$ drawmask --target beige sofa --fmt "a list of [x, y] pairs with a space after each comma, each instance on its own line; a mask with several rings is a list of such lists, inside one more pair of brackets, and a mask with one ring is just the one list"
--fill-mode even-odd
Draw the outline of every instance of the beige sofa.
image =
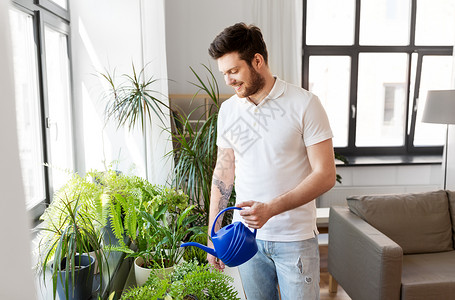
[[455, 192], [447, 191], [436, 191], [423, 193], [386, 195], [360, 196], [347, 197], [348, 207], [332, 207], [330, 211], [329, 228], [328, 271], [353, 300], [368, 300], [419, 299], [432, 300], [455, 299], [455, 256], [454, 243], [455, 221]]

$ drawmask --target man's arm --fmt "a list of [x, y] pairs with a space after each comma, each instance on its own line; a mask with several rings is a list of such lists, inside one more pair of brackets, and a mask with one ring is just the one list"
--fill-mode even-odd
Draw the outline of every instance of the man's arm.
[[246, 201], [239, 204], [238, 207], [250, 207], [240, 211], [240, 215], [242, 216], [249, 227], [259, 229], [272, 217], [286, 211], [291, 210], [307, 203], [329, 190], [334, 186], [336, 179], [336, 172], [334, 154], [332, 140], [328, 139], [320, 143], [308, 147], [307, 152], [312, 171], [302, 182], [293, 189], [281, 195], [267, 203], [263, 203], [254, 201]]
[[[213, 223], [217, 214], [223, 209], [227, 207], [233, 187], [234, 181], [235, 166], [234, 161], [234, 153], [233, 149], [227, 148], [218, 148], [216, 165], [213, 174], [211, 190], [208, 229], [208, 233], [210, 234]], [[208, 261], [216, 268], [220, 270], [224, 268], [224, 264], [213, 256], [209, 254], [207, 256]], [[215, 225], [215, 232], [221, 228], [222, 218], [221, 216]], [[209, 238], [208, 243], [208, 247], [214, 247]]]

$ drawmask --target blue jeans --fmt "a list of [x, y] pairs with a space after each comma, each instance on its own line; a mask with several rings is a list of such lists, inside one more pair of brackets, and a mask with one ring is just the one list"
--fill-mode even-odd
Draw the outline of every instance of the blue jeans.
[[258, 248], [258, 253], [251, 259], [238, 267], [246, 295], [248, 300], [270, 300], [279, 299], [279, 292], [282, 300], [300, 300], [298, 299], [312, 300], [319, 299], [320, 261], [317, 237], [306, 240], [294, 242], [277, 242], [257, 240]]

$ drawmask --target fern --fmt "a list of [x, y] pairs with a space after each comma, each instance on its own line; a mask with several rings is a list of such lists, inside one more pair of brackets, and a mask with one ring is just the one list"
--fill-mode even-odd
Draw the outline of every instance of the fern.
[[111, 202], [110, 206], [111, 210], [110, 217], [112, 230], [115, 236], [119, 242], [121, 246], [125, 246], [123, 239], [124, 237], [124, 231], [121, 218], [122, 213], [121, 212], [121, 206], [120, 204], [115, 202]]
[[183, 263], [175, 266], [174, 272], [161, 279], [152, 272], [144, 286], [131, 289], [124, 294], [121, 299], [135, 300], [140, 299], [186, 299], [187, 296], [191, 295], [196, 297], [200, 300], [207, 299], [211, 299], [230, 300], [239, 299], [238, 293], [232, 285], [233, 278], [221, 272], [216, 271], [210, 265], [200, 265], [195, 261]]
[[112, 245], [106, 245], [105, 248], [107, 250], [110, 252], [111, 251], [123, 252], [127, 254], [134, 254], [135, 252], [131, 249], [129, 248], [125, 245], [116, 246]]
[[188, 273], [183, 280], [185, 287], [184, 293], [188, 295], [190, 294], [196, 296], [199, 300], [208, 299], [220, 299], [225, 300], [238, 299], [238, 293], [231, 284], [233, 283], [233, 278], [215, 270], [205, 264], [197, 267], [195, 271]]

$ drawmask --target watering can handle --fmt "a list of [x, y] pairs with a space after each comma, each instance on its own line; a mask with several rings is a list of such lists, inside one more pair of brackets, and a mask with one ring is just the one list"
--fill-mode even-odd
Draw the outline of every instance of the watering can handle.
[[[233, 206], [235, 207], [228, 207], [219, 212], [216, 217], [212, 226], [211, 233], [212, 238], [215, 234], [215, 230], [214, 232], [215, 225], [219, 216], [223, 214], [225, 212], [229, 210], [234, 210], [234, 209], [238, 210], [242, 210], [242, 208]], [[256, 238], [257, 229], [254, 229], [254, 235]]]

